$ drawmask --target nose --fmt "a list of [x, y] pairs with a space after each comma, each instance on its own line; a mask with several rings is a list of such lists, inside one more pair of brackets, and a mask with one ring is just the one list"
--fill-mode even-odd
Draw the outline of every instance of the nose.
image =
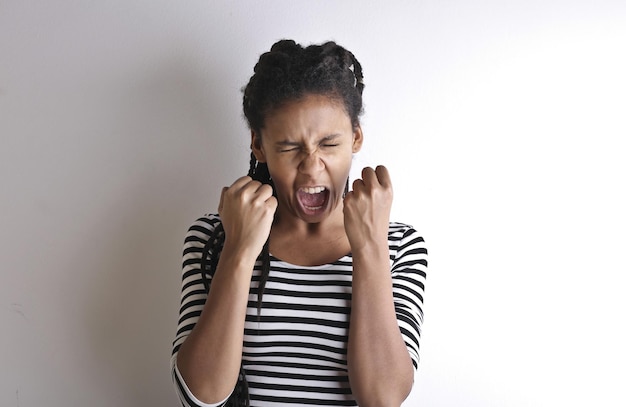
[[309, 152], [304, 155], [300, 163], [298, 168], [300, 172], [306, 175], [313, 175], [318, 173], [323, 170], [325, 166], [323, 161], [316, 150], [312, 152]]

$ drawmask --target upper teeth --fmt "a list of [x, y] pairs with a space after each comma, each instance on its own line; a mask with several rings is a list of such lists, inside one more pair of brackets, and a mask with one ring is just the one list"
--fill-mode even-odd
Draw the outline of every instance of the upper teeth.
[[309, 194], [316, 194], [326, 190], [326, 189], [327, 188], [318, 186], [319, 187], [308, 187], [302, 188], [302, 191]]

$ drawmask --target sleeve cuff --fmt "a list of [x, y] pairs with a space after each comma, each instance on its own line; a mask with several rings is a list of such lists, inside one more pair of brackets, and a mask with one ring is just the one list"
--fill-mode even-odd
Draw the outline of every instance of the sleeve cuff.
[[223, 401], [216, 403], [205, 403], [196, 398], [189, 389], [178, 369], [176, 362], [176, 354], [171, 359], [170, 364], [174, 383], [179, 397], [184, 407], [219, 407], [224, 405], [232, 393], [227, 396]]

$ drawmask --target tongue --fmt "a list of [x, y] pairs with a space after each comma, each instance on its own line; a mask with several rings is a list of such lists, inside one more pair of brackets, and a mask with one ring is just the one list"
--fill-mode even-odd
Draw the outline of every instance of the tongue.
[[300, 193], [300, 199], [302, 204], [308, 207], [319, 207], [323, 205], [325, 200], [325, 192], [321, 192], [319, 193], [310, 194], [308, 193]]

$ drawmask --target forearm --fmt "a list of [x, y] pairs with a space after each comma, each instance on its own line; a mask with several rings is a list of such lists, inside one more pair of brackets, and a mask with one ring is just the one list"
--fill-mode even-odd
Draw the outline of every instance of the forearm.
[[245, 318], [252, 271], [254, 264], [254, 257], [240, 253], [225, 245], [218, 267], [212, 280], [210, 292], [198, 321], [189, 335], [179, 349], [177, 357], [177, 366], [190, 391], [200, 400], [208, 403], [221, 401], [228, 396], [236, 384], [241, 362]]
[[348, 348], [348, 365], [350, 382], [353, 393], [361, 406], [399, 406], [409, 393], [413, 382], [413, 369], [411, 360], [398, 326], [394, 307], [388, 247], [380, 242], [353, 254], [352, 304]]

